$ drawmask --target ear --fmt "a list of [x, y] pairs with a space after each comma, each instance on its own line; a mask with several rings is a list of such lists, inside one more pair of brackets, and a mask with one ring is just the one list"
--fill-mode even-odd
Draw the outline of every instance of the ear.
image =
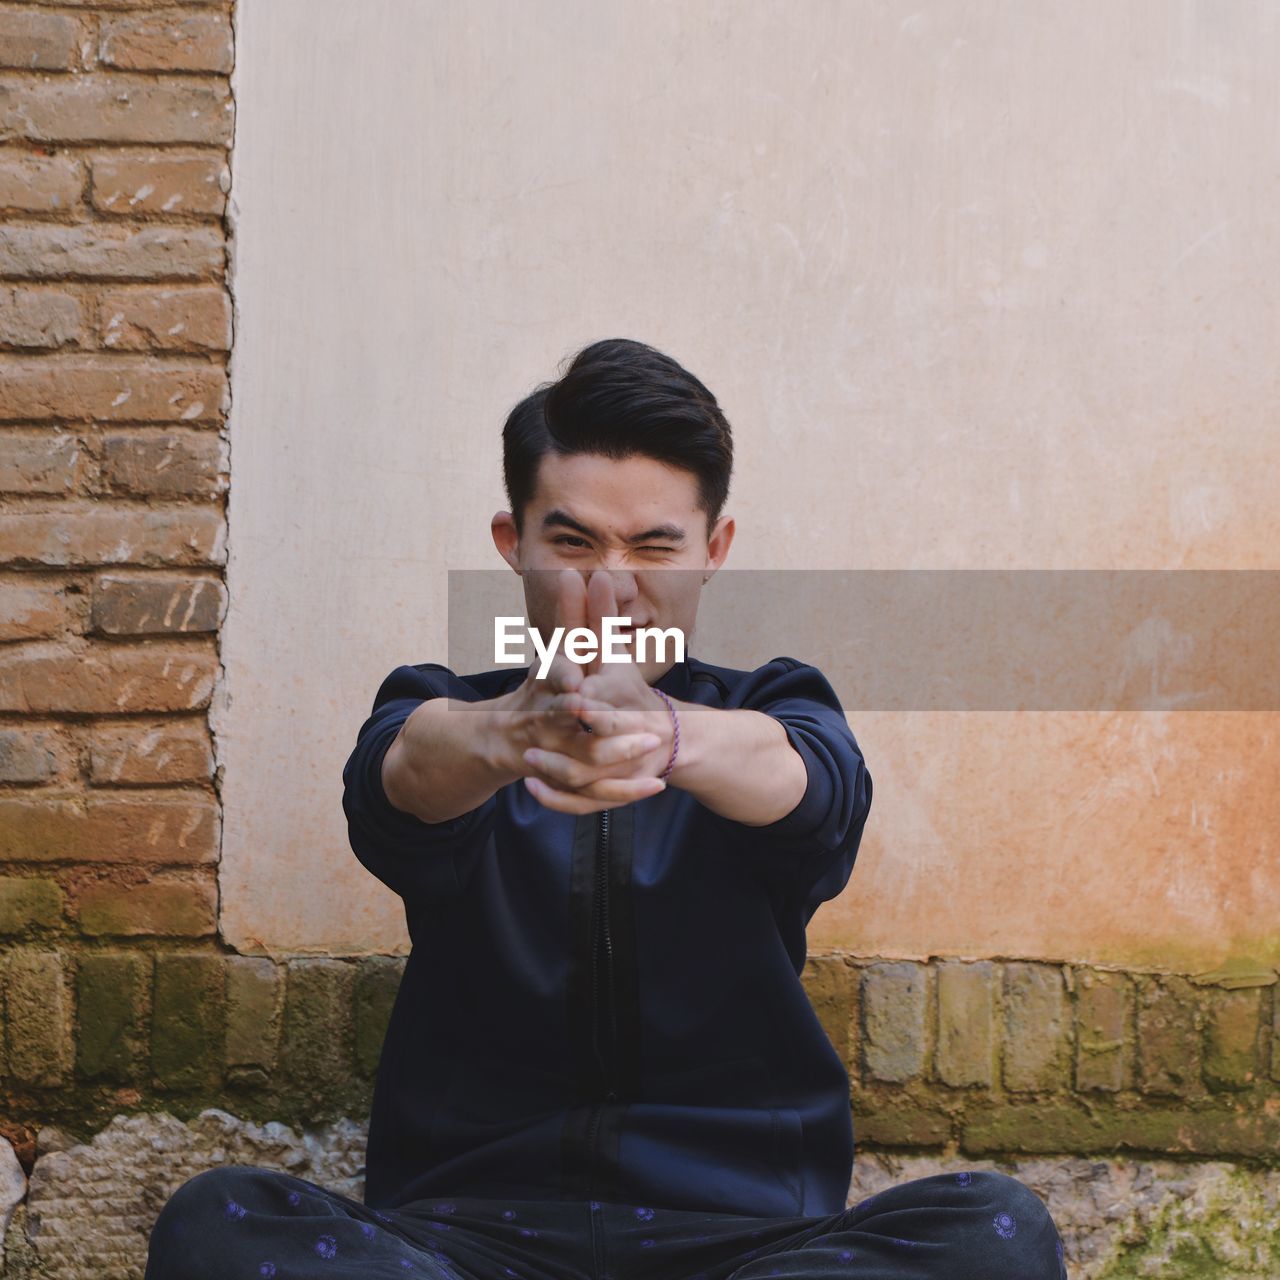
[[519, 537], [512, 512], [500, 511], [493, 516], [491, 523], [491, 532], [496, 548], [505, 561], [518, 573], [520, 572], [519, 563]]
[[735, 522], [731, 516], [725, 515], [718, 520], [708, 541], [707, 569], [718, 569], [727, 557], [735, 532]]

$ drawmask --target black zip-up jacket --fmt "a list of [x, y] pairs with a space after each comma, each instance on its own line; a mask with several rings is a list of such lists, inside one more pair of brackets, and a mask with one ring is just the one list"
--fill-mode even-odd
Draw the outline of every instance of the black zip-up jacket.
[[841, 893], [852, 871], [872, 797], [871, 777], [833, 689], [818, 668], [776, 656], [753, 672], [714, 666], [689, 656], [655, 682], [673, 698], [715, 707], [755, 709], [777, 717], [807, 767], [808, 787], [794, 810], [769, 826], [749, 827], [720, 817], [678, 788], [602, 812], [578, 816], [545, 808], [518, 779], [457, 819], [429, 825], [389, 804], [381, 782], [382, 757], [410, 712], [431, 696], [475, 702], [511, 691], [529, 671], [510, 667], [464, 676], [432, 663], [398, 666], [383, 682], [344, 769], [344, 803], [352, 849], [362, 865], [403, 899], [412, 945], [384, 1041], [374, 1089], [367, 1152], [365, 1201], [382, 1210], [438, 1195], [605, 1201], [769, 1216], [826, 1215], [844, 1209], [853, 1166], [849, 1076], [799, 981], [806, 959], [805, 927], [819, 905]]

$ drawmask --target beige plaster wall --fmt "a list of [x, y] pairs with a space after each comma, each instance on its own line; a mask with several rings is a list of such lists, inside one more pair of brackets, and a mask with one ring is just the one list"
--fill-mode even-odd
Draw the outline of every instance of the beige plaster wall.
[[[346, 952], [406, 946], [401, 907], [349, 854], [340, 803], [342, 765], [381, 678], [400, 661], [444, 660], [446, 569], [496, 566], [486, 522], [501, 504], [499, 430], [509, 406], [587, 340], [637, 336], [673, 353], [715, 389], [735, 426], [739, 460], [730, 507], [740, 527], [730, 564], [754, 568], [1278, 568], [1280, 243], [1270, 230], [1280, 199], [1280, 10], [1265, 0], [1120, 3], [546, 3], [241, 0], [238, 19], [230, 595], [217, 726], [225, 808], [221, 921], [228, 941], [246, 950]], [[850, 711], [876, 782], [875, 810], [850, 888], [813, 921], [812, 944], [890, 955], [1012, 955], [1195, 969], [1231, 962], [1280, 964], [1280, 880], [1275, 837], [1280, 745], [1273, 713], [878, 713]]]

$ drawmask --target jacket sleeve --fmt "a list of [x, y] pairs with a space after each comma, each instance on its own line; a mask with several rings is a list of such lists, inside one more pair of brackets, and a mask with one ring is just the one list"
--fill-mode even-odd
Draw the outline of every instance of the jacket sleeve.
[[385, 678], [375, 697], [372, 711], [358, 732], [356, 744], [343, 769], [343, 804], [351, 847], [358, 860], [376, 877], [406, 900], [424, 895], [449, 895], [459, 890], [458, 862], [464, 853], [475, 846], [491, 825], [496, 801], [493, 795], [475, 809], [444, 822], [428, 823], [393, 806], [385, 794], [381, 774], [383, 758], [407, 717], [428, 698], [443, 696], [474, 702], [479, 695], [447, 668], [434, 663], [398, 667]]
[[754, 827], [739, 824], [745, 845], [765, 873], [786, 891], [805, 896], [811, 911], [843, 890], [851, 874], [872, 800], [872, 780], [859, 746], [832, 686], [819, 669], [789, 657], [778, 657], [761, 668], [762, 681], [749, 692], [741, 705], [776, 718], [806, 766], [807, 787], [793, 810], [772, 823]]

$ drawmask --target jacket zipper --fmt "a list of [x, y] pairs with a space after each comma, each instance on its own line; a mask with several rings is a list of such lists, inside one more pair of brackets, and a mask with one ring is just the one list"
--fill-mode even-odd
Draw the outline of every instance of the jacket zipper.
[[[592, 939], [592, 1012], [593, 1044], [606, 1086], [605, 1102], [616, 1101], [618, 1095], [613, 1087], [612, 1064], [617, 1032], [613, 992], [613, 962], [612, 941], [609, 928], [608, 889], [610, 838], [610, 809], [599, 812], [597, 827], [595, 915], [596, 923]], [[600, 1027], [600, 995], [599, 962], [601, 949], [604, 953], [606, 967], [605, 994], [610, 1020], [610, 1036], [608, 1059], [601, 1052], [599, 1033]], [[593, 1176], [597, 1134], [604, 1103], [597, 1100], [593, 1105], [588, 1128], [589, 1157]]]

